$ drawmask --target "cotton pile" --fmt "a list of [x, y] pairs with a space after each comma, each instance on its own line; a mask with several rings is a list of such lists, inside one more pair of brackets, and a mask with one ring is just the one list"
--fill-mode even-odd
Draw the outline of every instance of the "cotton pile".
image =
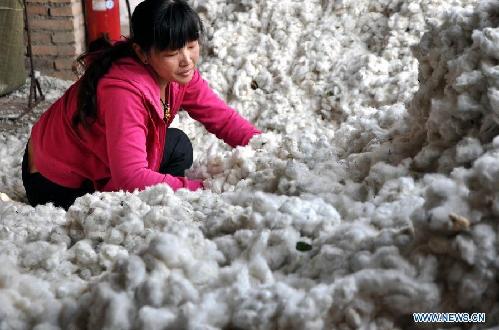
[[12, 134], [0, 134], [0, 264], [0, 329], [378, 329], [421, 328], [413, 322], [412, 312], [487, 312], [487, 324], [464, 325], [477, 329], [499, 324], [498, 282], [499, 154], [499, 1], [474, 1], [400, 0], [364, 1], [248, 1], [194, 0], [190, 2], [201, 15], [207, 28], [200, 71], [217, 93], [264, 132], [243, 148], [230, 149], [182, 113], [174, 122], [192, 138], [196, 161], [188, 176], [204, 179], [205, 191], [173, 191], [163, 184], [138, 192], [96, 193], [79, 198], [67, 212], [49, 205], [33, 208], [26, 205], [19, 170], [29, 126]]

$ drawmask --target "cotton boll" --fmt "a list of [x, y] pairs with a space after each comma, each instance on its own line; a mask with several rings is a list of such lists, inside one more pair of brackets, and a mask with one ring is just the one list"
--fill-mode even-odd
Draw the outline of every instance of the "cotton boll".
[[459, 251], [461, 258], [469, 264], [473, 264], [476, 257], [476, 251], [475, 246], [472, 240], [468, 238], [462, 237], [464, 236], [458, 236], [455, 241], [458, 252]]
[[474, 261], [479, 264], [485, 267], [493, 264], [496, 260], [497, 250], [493, 249], [494, 242], [497, 240], [497, 235], [492, 226], [487, 224], [480, 224], [473, 227], [472, 232], [472, 237], [474, 242], [477, 249], [477, 257]]
[[[0, 167], [4, 169], [0, 177], [0, 183], [2, 183], [1, 193], [3, 193], [2, 198], [7, 200], [7, 198], [21, 201], [25, 201], [25, 193], [23, 188], [20, 167], [22, 157], [26, 142], [26, 138], [22, 137], [21, 139], [12, 135], [0, 134], [0, 143], [5, 146], [10, 146], [10, 148], [3, 148], [0, 151]], [[2, 111], [2, 115], [9, 113], [8, 106], [2, 105], [7, 109], [7, 113]], [[2, 134], [4, 131], [2, 128]]]
[[[418, 272], [417, 276], [419, 280], [426, 282], [433, 281], [438, 274], [439, 268], [439, 263], [437, 257], [433, 255], [423, 255], [417, 252], [412, 254], [410, 259], [415, 268]], [[451, 269], [448, 274], [455, 274]]]
[[257, 232], [253, 231], [240, 231], [236, 234], [236, 238], [238, 238], [243, 245], [247, 247], [247, 249], [243, 255], [249, 260], [253, 256], [257, 256], [263, 253], [266, 248], [268, 244], [268, 240], [270, 235], [270, 229], [264, 229]]
[[296, 252], [296, 246], [297, 242], [307, 239], [301, 239], [299, 234], [296, 230], [289, 228], [284, 229], [274, 230], [270, 234], [267, 248], [263, 251], [263, 256], [269, 268], [273, 271], [280, 269], [286, 271], [285, 269], [293, 269], [296, 264], [300, 262], [300, 256]]
[[[402, 177], [400, 178], [387, 180], [381, 188], [376, 196], [374, 197], [373, 202], [380, 206], [376, 210], [376, 214], [378, 212], [386, 218], [390, 218], [394, 219], [401, 218], [422, 204], [421, 198], [418, 196], [423, 193], [421, 188], [411, 177]], [[396, 215], [393, 214], [395, 211]]]
[[[453, 231], [457, 231], [466, 230], [466, 228], [462, 228], [456, 223], [454, 214], [466, 217], [471, 215], [475, 215], [464, 201], [469, 192], [468, 188], [459, 182], [455, 182], [450, 179], [442, 177], [425, 175], [425, 180], [432, 180], [426, 193], [426, 201], [425, 206], [429, 211], [426, 219], [418, 219], [423, 221], [418, 224], [428, 226], [434, 230]], [[426, 220], [426, 224], [423, 222]]]
[[499, 193], [497, 193], [496, 192], [495, 197], [492, 202], [492, 211], [495, 216], [499, 215]]
[[229, 186], [233, 186], [235, 185], [240, 181], [241, 177], [241, 170], [238, 168], [234, 169], [232, 169], [227, 176], [226, 179], [224, 191], [233, 191], [233, 188]]
[[27, 323], [20, 314], [15, 308], [13, 302], [14, 302], [12, 298], [5, 294], [0, 294], [0, 301], [2, 304], [2, 309], [0, 312], [0, 316], [3, 321], [2, 326], [9, 327], [13, 329], [20, 329], [27, 328]]
[[119, 260], [115, 266], [116, 268], [116, 272], [118, 275], [116, 278], [120, 285], [129, 290], [132, 290], [144, 282], [146, 276], [146, 272], [145, 265], [142, 259], [137, 256], [133, 255], [127, 259], [123, 259]]
[[81, 294], [87, 290], [87, 283], [79, 278], [72, 277], [71, 280], [67, 280], [64, 282], [59, 284], [55, 291], [58, 298], [63, 300], [65, 299], [69, 300], [63, 303], [64, 308], [66, 308], [68, 304], [72, 306], [73, 302], [70, 302], [71, 298], [76, 300]]
[[411, 179], [405, 178], [399, 178], [401, 179], [387, 181], [373, 201], [379, 206], [364, 216], [371, 217], [371, 223], [380, 229], [383, 229], [381, 233], [385, 232], [385, 228], [397, 231], [405, 231], [412, 227], [409, 222], [410, 215], [421, 207], [424, 202], [423, 198], [413, 194], [418, 194], [419, 190], [414, 184]]
[[497, 120], [495, 121], [499, 121], [499, 89], [495, 88], [489, 88], [487, 95], [489, 99], [491, 110]]
[[58, 315], [61, 309], [61, 303], [56, 300], [50, 288], [50, 284], [42, 279], [27, 275], [18, 274], [19, 278], [18, 287], [19, 296], [15, 298], [16, 303], [16, 307], [23, 316], [23, 320], [40, 323], [57, 324]]
[[213, 281], [218, 278], [218, 272], [219, 268], [217, 263], [212, 261], [201, 261], [199, 262], [192, 263], [186, 267], [186, 274], [190, 281], [197, 285], [204, 285]]
[[64, 229], [60, 227], [56, 227], [52, 232], [50, 235], [50, 241], [55, 244], [62, 244], [66, 246], [66, 248], [70, 246], [71, 242], [71, 239], [67, 233]]
[[0, 192], [0, 199], [2, 202], [6, 202], [11, 200], [8, 195], [2, 192]]
[[461, 73], [455, 80], [455, 82], [453, 86], [456, 91], [460, 93], [464, 93], [466, 90], [474, 88], [478, 85], [482, 84], [482, 79], [484, 78], [482, 72], [478, 70], [474, 70], [472, 71], [466, 71]]
[[145, 228], [139, 237], [143, 237], [147, 242], [156, 231], [161, 231], [172, 222], [183, 222], [190, 223], [198, 221], [204, 218], [204, 215], [193, 210], [191, 205], [188, 205], [186, 201], [182, 201], [175, 198], [168, 203], [163, 205], [158, 205], [150, 210], [143, 218], [144, 226]]
[[154, 307], [158, 307], [162, 306], [166, 294], [165, 287], [168, 279], [170, 275], [170, 270], [163, 264], [156, 263], [153, 267], [154, 267], [148, 274], [143, 283], [137, 288], [136, 292], [137, 298], [137, 302], [141, 305], [149, 305]]
[[456, 160], [460, 163], [466, 163], [473, 160], [477, 159], [483, 153], [483, 149], [479, 140], [474, 138], [465, 138], [459, 142], [456, 146]]
[[300, 162], [289, 161], [287, 165], [284, 173], [289, 180], [292, 181], [301, 179], [303, 177], [307, 176], [309, 171], [305, 164], [299, 163]]
[[402, 224], [398, 224], [401, 228], [391, 229], [385, 229], [381, 231], [378, 235], [373, 238], [372, 244], [372, 248], [384, 247], [385, 246], [393, 245], [401, 249], [405, 249], [411, 245], [414, 241], [415, 231], [411, 223], [404, 222], [406, 223]]
[[495, 65], [493, 61], [488, 60], [484, 60], [481, 65], [481, 69], [484, 76], [487, 80], [487, 83], [492, 87], [499, 88], [499, 66]]
[[[105, 240], [110, 243], [119, 242], [122, 238], [121, 234], [111, 231], [112, 229], [120, 231], [126, 237], [124, 245], [131, 249], [136, 248], [136, 243], [133, 238], [142, 232], [143, 228], [143, 222], [140, 218], [146, 214], [151, 208], [137, 196], [127, 193], [102, 193], [91, 195], [87, 195], [81, 198], [72, 206], [68, 212], [71, 227], [70, 232], [76, 239], [82, 239], [82, 229], [84, 236], [95, 241], [101, 240]], [[111, 210], [106, 207], [110, 205], [114, 206]]]
[[477, 44], [484, 53], [486, 55], [499, 60], [498, 52], [499, 54], [499, 49], [497, 45], [499, 42], [499, 29], [497, 28], [486, 27], [481, 31], [474, 31], [472, 37], [475, 44]]
[[188, 261], [193, 258], [191, 251], [183, 244], [181, 242], [178, 237], [168, 233], [164, 233], [159, 235], [154, 239], [150, 242], [149, 251], [152, 255], [161, 260], [169, 267], [173, 268], [180, 267], [183, 263]]
[[463, 93], [458, 96], [457, 109], [458, 111], [463, 112], [478, 112], [481, 110], [481, 106], [479, 102], [474, 99], [471, 95], [467, 93]]
[[492, 153], [487, 153], [475, 161], [473, 168], [476, 172], [475, 172], [478, 179], [483, 186], [490, 191], [495, 191], [499, 185], [499, 165], [497, 161], [499, 157], [499, 152], [490, 152]]
[[173, 311], [167, 308], [156, 308], [148, 306], [143, 306], [138, 313], [140, 328], [146, 330], [159, 330], [168, 328], [174, 321], [176, 317]]
[[62, 329], [58, 326], [53, 325], [46, 323], [40, 323], [42, 324], [37, 324], [34, 328], [33, 326], [33, 330], [57, 330]]
[[[328, 269], [335, 276], [339, 276], [343, 275], [344, 269], [351, 267], [355, 270], [371, 268], [378, 269], [378, 268], [395, 269], [399, 270], [404, 273], [413, 275], [415, 273], [413, 267], [406, 262], [400, 255], [397, 247], [391, 245], [398, 245], [397, 240], [404, 232], [403, 230], [399, 231], [391, 231], [385, 230], [384, 232], [371, 238], [371, 244], [364, 246], [370, 249], [376, 249], [376, 252], [372, 254], [368, 251], [363, 250], [350, 256], [351, 252], [346, 253], [337, 247], [331, 246], [323, 246], [320, 253], [315, 257], [316, 265], [324, 275], [328, 274]], [[408, 242], [403, 242], [400, 246], [406, 247]]]
[[101, 244], [99, 247], [98, 261], [99, 265], [100, 265], [106, 269], [110, 269], [114, 264], [118, 260], [127, 258], [129, 254], [127, 250], [121, 246], [110, 244]]
[[212, 192], [217, 193], [221, 193], [223, 190], [224, 178], [220, 177], [219, 178], [208, 180], [205, 183], [205, 187], [211, 190]]
[[106, 242], [110, 243], [111, 244], [115, 244], [117, 245], [123, 242], [125, 238], [125, 234], [121, 231], [117, 229], [113, 228], [106, 233], [106, 239], [105, 237]]
[[[138, 192], [96, 193], [79, 198], [68, 212], [52, 206], [27, 207], [18, 167], [30, 128], [24, 127], [16, 137], [0, 134], [1, 190], [15, 200], [0, 204], [1, 256], [13, 264], [0, 272], [0, 281], [10, 288], [9, 294], [0, 294], [1, 305], [8, 309], [8, 328], [61, 323], [73, 328], [271, 328], [338, 329], [362, 328], [399, 329], [414, 311], [457, 310], [495, 312], [496, 235], [493, 220], [499, 210], [494, 168], [498, 146], [495, 93], [499, 86], [495, 37], [496, 1], [368, 1], [298, 2], [269, 0], [264, 2], [203, 0], [190, 2], [202, 16], [206, 27], [205, 56], [199, 68], [215, 92], [265, 133], [255, 136], [246, 147], [230, 149], [182, 113], [178, 124], [194, 142], [196, 162], [190, 176], [205, 179], [205, 191], [174, 191], [163, 184]], [[45, 263], [54, 256], [34, 248], [49, 250], [61, 244], [60, 263]], [[14, 265], [32, 264], [27, 278]], [[19, 287], [36, 275], [38, 281], [23, 292]], [[298, 241], [312, 245], [311, 251], [296, 250]], [[50, 314], [39, 307], [56, 306]], [[449, 293], [445, 287], [459, 288]]]
[[110, 287], [108, 283], [99, 283], [93, 290], [92, 304], [89, 307], [89, 315], [88, 326], [93, 328], [100, 327], [112, 328], [129, 329], [131, 328], [131, 321], [133, 318], [133, 305], [125, 293], [115, 291]]
[[[142, 217], [132, 216], [126, 216], [122, 219], [120, 219], [121, 224], [120, 222], [118, 225], [116, 229], [118, 230], [124, 235], [128, 237], [129, 236], [139, 235], [143, 232], [144, 228]], [[111, 235], [107, 238], [111, 240], [110, 243], [112, 243], [112, 239], [116, 239]], [[122, 238], [120, 237], [119, 236], [118, 241]]]
[[198, 306], [191, 303], [185, 304], [182, 309], [182, 317], [187, 319], [188, 327], [193, 329], [200, 328], [214, 329], [222, 327], [230, 322], [230, 311], [229, 307], [223, 300], [224, 296], [215, 293], [211, 294], [208, 294], [202, 297], [202, 300]]
[[368, 267], [370, 263], [372, 257], [370, 252], [368, 251], [363, 250], [359, 251], [353, 255], [352, 256], [350, 261], [352, 269], [355, 272]]
[[480, 304], [480, 301], [485, 293], [486, 287], [483, 282], [477, 280], [476, 275], [467, 274], [461, 281], [460, 285], [458, 289], [458, 294], [460, 298], [458, 304], [462, 308], [468, 308], [471, 306], [476, 306]]
[[249, 221], [256, 224], [256, 228], [260, 230], [269, 228], [277, 230], [284, 229], [288, 229], [294, 232], [297, 230], [290, 226], [294, 220], [293, 217], [288, 214], [279, 212], [267, 212], [264, 216], [253, 214]]
[[311, 201], [304, 203], [297, 203], [296, 199], [291, 198], [280, 206], [279, 211], [284, 213], [289, 214], [293, 217], [293, 226], [301, 231], [305, 235], [313, 235], [317, 227], [322, 225], [327, 221], [329, 225], [334, 225], [339, 223], [341, 218], [338, 212], [332, 207], [326, 204], [321, 200]]
[[427, 175], [423, 178], [429, 186], [427, 192], [428, 196], [427, 203], [434, 203], [433, 199], [438, 199], [438, 201], [444, 200], [448, 197], [452, 196], [456, 191], [457, 187], [456, 183], [452, 180], [444, 176], [435, 174], [436, 175]]
[[330, 278], [332, 280], [345, 274], [345, 269], [348, 265], [348, 256], [344, 254], [343, 250], [337, 247], [329, 245], [324, 245], [320, 248], [320, 252], [313, 258], [310, 271], [307, 271], [308, 273], [317, 274], [322, 277], [322, 281], [327, 281], [326, 278]]
[[[470, 26], [474, 24], [472, 18], [474, 14], [471, 7], [464, 10], [455, 12], [449, 22], [441, 27], [437, 28], [433, 32], [435, 47], [430, 50], [425, 48], [425, 53], [435, 55], [440, 53], [447, 58], [447, 62], [431, 63], [433, 74], [433, 78], [422, 82], [429, 85], [445, 75], [455, 89], [447, 89], [448, 93], [443, 96], [438, 88], [429, 89], [426, 95], [420, 94], [426, 98], [432, 97], [432, 107], [430, 111], [431, 125], [431, 130], [436, 133], [428, 137], [435, 137], [434, 144], [439, 144], [442, 151], [445, 145], [452, 147], [459, 135], [465, 135], [467, 131], [472, 135], [476, 134], [471, 126], [480, 126], [479, 119], [479, 114], [486, 114], [487, 106], [482, 102], [487, 91], [487, 86], [484, 79], [488, 74], [489, 53], [480, 51], [476, 47], [472, 47], [466, 40], [473, 40], [475, 44], [487, 44], [485, 35], [491, 36], [489, 29], [481, 27], [474, 30]], [[441, 161], [439, 169], [447, 171], [452, 168], [454, 161], [451, 152], [446, 152], [447, 158], [445, 162]], [[490, 139], [491, 134], [480, 132], [480, 140], [483, 142]], [[445, 38], [443, 43], [438, 43], [440, 37]], [[481, 61], [483, 69], [478, 71]], [[438, 143], [438, 139], [446, 141], [444, 143]], [[424, 57], [418, 55], [419, 59], [424, 61]]]
[[409, 162], [402, 163], [397, 167], [381, 162], [380, 162], [373, 165], [370, 170], [368, 177], [366, 177], [366, 181], [367, 181], [376, 188], [378, 187], [388, 180], [408, 175], [408, 166]]
[[74, 253], [74, 257], [77, 263], [84, 266], [88, 266], [93, 264], [97, 262], [98, 257], [97, 253], [93, 249], [91, 241], [87, 240], [78, 241], [71, 249], [69, 253]]
[[278, 285], [276, 289], [279, 289], [278, 294], [283, 306], [283, 310], [282, 313], [278, 319], [278, 323], [280, 327], [304, 328], [311, 329], [321, 329], [324, 325], [323, 321], [317, 319], [318, 313], [318, 309], [315, 301], [312, 297], [308, 297], [302, 290], [298, 290], [294, 288], [281, 285]]
[[[241, 199], [239, 203], [243, 203], [243, 205], [247, 203], [251, 205], [252, 209], [259, 213], [266, 214], [264, 213], [274, 212], [278, 210], [281, 206], [283, 202], [283, 199], [279, 197], [274, 195], [261, 192], [257, 192], [251, 195], [247, 194], [245, 199]], [[237, 197], [233, 195], [229, 197], [235, 198]]]
[[[28, 242], [33, 242], [39, 240], [47, 241], [52, 230], [65, 223], [65, 214], [64, 210], [54, 207], [50, 205], [46, 206], [40, 206], [35, 209], [17, 202], [0, 202], [0, 209], [2, 220], [0, 227], [0, 235], [8, 235], [17, 246], [22, 247]], [[25, 217], [27, 218], [22, 221], [19, 220]]]
[[60, 245], [53, 245], [43, 241], [38, 241], [27, 244], [24, 248], [20, 256], [23, 266], [31, 269], [40, 267], [46, 270], [50, 270], [58, 267], [61, 262], [62, 257], [65, 251], [64, 246]]
[[227, 205], [227, 209], [219, 212], [217, 217], [207, 221], [206, 225], [206, 230], [209, 235], [213, 235], [229, 233], [233, 233], [242, 228], [246, 228], [251, 227], [248, 214], [246, 209], [242, 208], [241, 206]]
[[235, 312], [232, 321], [236, 327], [247, 328], [251, 328], [261, 324], [266, 328], [270, 329], [270, 325], [269, 321], [274, 318], [279, 306], [277, 302], [275, 301], [276, 293], [272, 290], [262, 288], [262, 290], [253, 290], [244, 296], [240, 296], [236, 304], [240, 306]]
[[167, 294], [165, 294], [165, 303], [175, 305], [180, 305], [185, 303], [189, 301], [197, 301], [199, 298], [199, 293], [197, 288], [187, 279], [179, 272], [173, 270], [168, 278], [165, 288]]
[[[379, 296], [382, 303], [386, 304], [387, 307], [394, 311], [405, 313], [411, 313], [415, 310], [429, 310], [438, 303], [438, 289], [434, 284], [424, 283], [415, 283], [412, 278], [404, 275], [395, 273], [391, 270], [382, 272], [380, 277], [376, 279], [368, 275], [372, 270], [360, 272], [356, 277], [357, 283], [360, 290], [366, 289], [368, 291]], [[382, 283], [386, 285], [379, 285]], [[379, 295], [381, 292], [384, 294]]]
[[217, 249], [222, 252], [225, 258], [226, 259], [222, 261], [222, 264], [233, 261], [235, 259], [241, 254], [241, 250], [238, 245], [236, 241], [230, 236], [232, 235], [226, 235], [224, 236], [218, 237], [214, 239], [214, 241], [217, 245]]
[[173, 191], [169, 185], [163, 184], [159, 184], [144, 190], [139, 193], [140, 200], [146, 201], [148, 205], [152, 206], [159, 205], [169, 205], [173, 203], [179, 203], [180, 201], [175, 196]]

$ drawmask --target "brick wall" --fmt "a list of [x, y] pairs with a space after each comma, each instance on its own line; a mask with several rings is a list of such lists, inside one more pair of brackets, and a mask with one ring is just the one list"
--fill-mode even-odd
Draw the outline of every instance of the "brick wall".
[[60, 78], [73, 80], [77, 77], [72, 73], [72, 66], [76, 57], [82, 53], [85, 49], [85, 36], [83, 10], [81, 0], [27, 0], [27, 9], [31, 31], [32, 49], [35, 69], [43, 74]]

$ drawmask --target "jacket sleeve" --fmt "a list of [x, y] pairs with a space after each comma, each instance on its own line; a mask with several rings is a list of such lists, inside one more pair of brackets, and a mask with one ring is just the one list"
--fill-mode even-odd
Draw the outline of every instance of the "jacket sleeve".
[[141, 95], [133, 87], [114, 82], [108, 84], [104, 83], [99, 86], [97, 98], [100, 112], [104, 116], [108, 159], [112, 180], [117, 189], [131, 191], [164, 182], [174, 189], [187, 188], [191, 190], [195, 190], [201, 187], [201, 183], [181, 177], [176, 177], [159, 173], [148, 168], [146, 141], [148, 127], [147, 123], [149, 116]]
[[262, 132], [257, 129], [249, 122], [243, 118], [216, 95], [201, 76], [198, 70], [195, 70], [193, 77], [187, 86], [181, 106], [194, 119], [202, 123], [208, 131], [212, 133], [233, 147], [240, 145], [246, 145], [255, 134], [259, 134]]

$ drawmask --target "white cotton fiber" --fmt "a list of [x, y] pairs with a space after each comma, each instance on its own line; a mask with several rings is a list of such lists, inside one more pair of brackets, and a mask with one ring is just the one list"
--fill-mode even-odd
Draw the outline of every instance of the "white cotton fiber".
[[[497, 295], [497, 218], [499, 214], [499, 112], [498, 20], [499, 6], [496, 0], [338, 1], [239, 1], [199, 0], [189, 1], [202, 17], [206, 30], [199, 69], [214, 91], [262, 131], [245, 146], [231, 149], [181, 111], [174, 123], [192, 139], [195, 161], [187, 176], [204, 180], [204, 191], [173, 190], [163, 183], [137, 192], [93, 193], [79, 198], [67, 212], [50, 204], [33, 208], [28, 205], [19, 170], [33, 115], [24, 126], [0, 133], [0, 265], [0, 328], [25, 329], [89, 328], [106, 329], [405, 329], [412, 326], [412, 312], [486, 312], [488, 327], [499, 322]], [[52, 97], [63, 92], [67, 86], [43, 77], [42, 85]], [[15, 97], [26, 97], [26, 85]]]
[[175, 315], [169, 310], [165, 308], [154, 308], [149, 306], [145, 306], [140, 309], [138, 313], [140, 322], [140, 328], [146, 330], [157, 330], [164, 329], [171, 325], [172, 321], [175, 320]]
[[88, 326], [95, 328], [126, 329], [131, 329], [131, 321], [134, 315], [133, 306], [126, 293], [122, 292], [117, 292], [107, 283], [100, 283], [93, 289], [93, 293], [91, 303], [89, 307], [89, 313]]
[[492, 192], [497, 191], [497, 187], [499, 187], [499, 164], [497, 160], [499, 156], [499, 151], [488, 153], [476, 161], [473, 166], [479, 181], [482, 186]]
[[475, 138], [465, 138], [459, 142], [456, 146], [456, 161], [460, 163], [466, 163], [474, 160], [478, 158], [484, 151], [479, 140]]
[[65, 251], [65, 246], [59, 245], [52, 245], [47, 242], [41, 241], [36, 241], [38, 242], [29, 243], [23, 247], [20, 257], [22, 261], [22, 265], [28, 269], [40, 267], [49, 270], [57, 268], [61, 258]]
[[10, 199], [8, 195], [4, 193], [0, 193], [0, 199], [3, 203], [4, 202], [10, 201]]

